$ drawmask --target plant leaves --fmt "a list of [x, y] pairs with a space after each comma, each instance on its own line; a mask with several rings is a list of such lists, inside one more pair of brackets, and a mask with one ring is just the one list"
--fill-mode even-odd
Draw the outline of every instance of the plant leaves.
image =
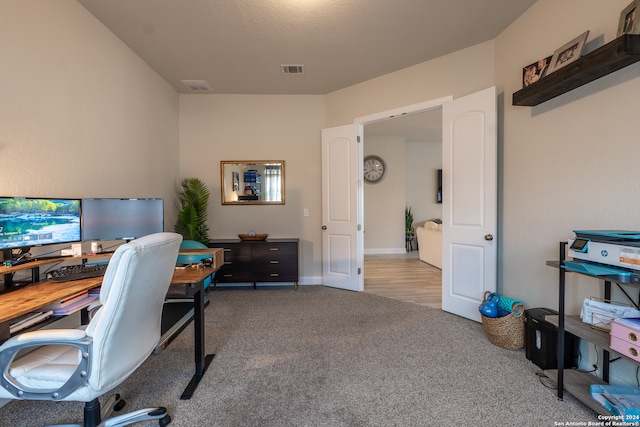
[[185, 178], [181, 183], [181, 191], [178, 195], [178, 199], [180, 204], [180, 209], [174, 229], [177, 233], [181, 234], [185, 240], [194, 240], [206, 244], [209, 242], [207, 220], [207, 210], [210, 193], [204, 182], [197, 178]]

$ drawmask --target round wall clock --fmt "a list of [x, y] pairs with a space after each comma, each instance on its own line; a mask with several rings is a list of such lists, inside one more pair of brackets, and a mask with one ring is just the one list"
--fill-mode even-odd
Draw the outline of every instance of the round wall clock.
[[366, 182], [373, 183], [377, 183], [381, 181], [384, 177], [386, 173], [386, 165], [383, 159], [378, 156], [372, 155], [364, 157], [364, 170], [363, 175]]

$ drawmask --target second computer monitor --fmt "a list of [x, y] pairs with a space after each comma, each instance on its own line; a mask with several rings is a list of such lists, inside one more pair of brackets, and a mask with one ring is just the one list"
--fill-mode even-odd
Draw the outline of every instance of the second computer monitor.
[[95, 240], [132, 240], [146, 235], [164, 231], [164, 207], [162, 198], [127, 199], [105, 198], [87, 198], [82, 200], [82, 240], [86, 241]]

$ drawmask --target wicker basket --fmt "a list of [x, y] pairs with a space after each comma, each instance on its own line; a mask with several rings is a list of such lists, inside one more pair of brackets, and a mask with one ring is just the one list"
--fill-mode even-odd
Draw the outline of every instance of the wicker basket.
[[[494, 318], [488, 317], [481, 314], [483, 330], [489, 342], [497, 346], [510, 350], [517, 350], [523, 348], [525, 344], [525, 339], [524, 306], [520, 303], [514, 303], [511, 313], [506, 316]], [[485, 302], [489, 293], [485, 293]]]

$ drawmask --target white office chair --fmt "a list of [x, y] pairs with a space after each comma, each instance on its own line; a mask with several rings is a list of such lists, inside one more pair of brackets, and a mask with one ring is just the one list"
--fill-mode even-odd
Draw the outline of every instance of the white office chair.
[[[13, 337], [0, 346], [0, 368], [3, 372], [1, 380], [0, 398], [28, 400], [85, 401], [84, 426], [121, 426], [148, 419], [158, 419], [160, 426], [165, 427], [171, 420], [165, 408], [156, 407], [121, 415], [102, 421], [112, 409], [119, 410], [124, 404], [118, 395], [107, 400], [101, 412], [98, 398], [121, 383], [141, 365], [153, 351], [161, 335], [161, 319], [163, 303], [172, 278], [182, 237], [174, 233], [157, 233], [133, 241], [119, 247], [112, 256], [104, 276], [100, 294], [101, 305], [86, 327], [75, 329], [44, 330], [29, 332]], [[21, 350], [35, 347], [35, 350], [23, 356], [15, 356]]]

